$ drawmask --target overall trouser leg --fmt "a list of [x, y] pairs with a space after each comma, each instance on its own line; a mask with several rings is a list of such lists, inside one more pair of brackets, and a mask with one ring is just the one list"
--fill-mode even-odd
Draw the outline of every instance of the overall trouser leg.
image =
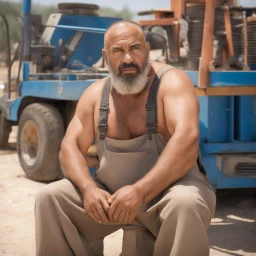
[[38, 192], [36, 196], [35, 213], [36, 256], [94, 256], [103, 255], [103, 238], [113, 232], [121, 228], [117, 225], [105, 225], [94, 222], [86, 213], [83, 207], [83, 201], [80, 193], [75, 188], [71, 182], [66, 179], [49, 184]]
[[164, 193], [163, 197], [155, 204], [148, 209], [146, 209], [138, 214], [139, 219], [151, 232], [156, 238], [154, 250], [154, 256], [205, 256], [209, 255], [209, 249], [207, 231], [212, 217], [213, 217], [215, 209], [216, 198], [214, 193], [210, 187], [202, 181], [191, 177], [186, 177], [174, 185]]

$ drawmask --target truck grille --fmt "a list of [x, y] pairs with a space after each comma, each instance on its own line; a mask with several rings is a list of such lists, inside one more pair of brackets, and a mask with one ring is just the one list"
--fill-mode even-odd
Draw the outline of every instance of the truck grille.
[[256, 163], [238, 163], [235, 167], [235, 171], [238, 175], [243, 176], [252, 176], [256, 175]]

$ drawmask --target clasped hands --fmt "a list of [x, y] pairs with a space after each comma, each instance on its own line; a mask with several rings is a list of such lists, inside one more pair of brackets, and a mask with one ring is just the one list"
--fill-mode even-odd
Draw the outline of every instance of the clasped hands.
[[139, 208], [143, 202], [143, 195], [140, 189], [133, 185], [128, 185], [119, 189], [112, 195], [105, 191], [93, 185], [88, 187], [83, 194], [84, 200], [84, 208], [86, 212], [95, 222], [102, 223], [129, 223], [133, 221]]

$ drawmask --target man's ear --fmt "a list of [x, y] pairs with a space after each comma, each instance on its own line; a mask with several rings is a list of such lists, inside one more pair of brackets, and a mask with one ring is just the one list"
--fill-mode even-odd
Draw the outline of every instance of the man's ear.
[[107, 53], [106, 49], [102, 49], [102, 55], [106, 64], [108, 65], [108, 62]]
[[146, 47], [148, 56], [150, 53], [150, 43], [148, 42], [146, 42]]

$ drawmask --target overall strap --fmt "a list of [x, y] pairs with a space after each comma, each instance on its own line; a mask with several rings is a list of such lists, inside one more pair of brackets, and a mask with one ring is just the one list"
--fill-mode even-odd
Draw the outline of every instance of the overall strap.
[[163, 75], [172, 67], [167, 65], [162, 68], [159, 71], [155, 76], [150, 88], [150, 89], [146, 105], [146, 125], [148, 132], [148, 134], [152, 134], [156, 132], [157, 122], [156, 118], [157, 108], [157, 96], [158, 90], [160, 83], [160, 81], [163, 76]]
[[104, 140], [106, 135], [107, 127], [107, 120], [109, 109], [109, 98], [111, 87], [111, 81], [110, 77], [108, 77], [105, 82], [102, 93], [100, 106], [99, 111], [99, 122], [98, 126], [99, 134], [99, 138]]

